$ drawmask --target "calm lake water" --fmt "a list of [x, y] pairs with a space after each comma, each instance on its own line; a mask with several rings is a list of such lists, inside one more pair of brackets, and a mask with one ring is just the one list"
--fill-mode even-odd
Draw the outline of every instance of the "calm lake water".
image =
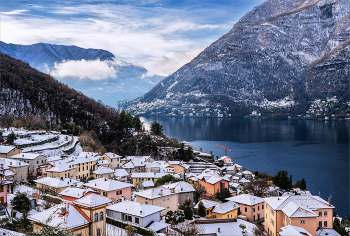
[[206, 152], [212, 151], [215, 156], [224, 156], [224, 150], [214, 144], [225, 145], [234, 152], [227, 152], [234, 162], [253, 171], [265, 172], [272, 175], [276, 174], [280, 170], [287, 170], [292, 177], [293, 182], [305, 178], [308, 190], [314, 195], [319, 195], [326, 200], [330, 197], [337, 213], [347, 219], [350, 211], [349, 204], [349, 122], [337, 121], [291, 120], [251, 119], [221, 118], [188, 118], [166, 117], [142, 117], [147, 130], [154, 120], [163, 125], [165, 135], [190, 142], [191, 146], [196, 149], [202, 148]]

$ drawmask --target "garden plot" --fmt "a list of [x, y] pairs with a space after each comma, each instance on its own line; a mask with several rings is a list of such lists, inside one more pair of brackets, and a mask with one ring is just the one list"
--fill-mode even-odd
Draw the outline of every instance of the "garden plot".
[[[70, 142], [72, 139], [72, 137], [68, 135], [59, 135], [59, 139], [56, 141], [48, 143], [46, 143], [42, 145], [35, 146], [23, 148], [23, 150], [21, 151], [25, 152], [38, 151], [48, 149], [53, 149], [58, 148], [63, 145]], [[54, 135], [47, 135], [50, 136], [54, 137]]]

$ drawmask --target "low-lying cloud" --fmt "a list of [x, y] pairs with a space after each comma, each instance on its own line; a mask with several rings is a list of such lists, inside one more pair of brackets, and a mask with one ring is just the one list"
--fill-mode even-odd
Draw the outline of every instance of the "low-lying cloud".
[[117, 78], [116, 71], [111, 64], [106, 61], [95, 60], [91, 61], [87, 61], [83, 59], [79, 61], [65, 61], [59, 64], [55, 64], [54, 69], [50, 71], [50, 74], [57, 78], [72, 77], [76, 77], [82, 79], [103, 80], [109, 78]]

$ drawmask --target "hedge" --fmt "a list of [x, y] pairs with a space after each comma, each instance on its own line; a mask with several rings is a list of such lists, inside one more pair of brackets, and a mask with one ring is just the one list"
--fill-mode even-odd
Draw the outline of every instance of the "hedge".
[[[136, 226], [135, 224], [131, 224], [135, 231], [135, 233], [146, 236], [156, 236], [155, 232], [151, 230], [146, 229], [142, 227]], [[128, 224], [122, 221], [117, 220], [106, 217], [106, 223], [108, 223], [121, 228], [125, 229], [128, 225]]]

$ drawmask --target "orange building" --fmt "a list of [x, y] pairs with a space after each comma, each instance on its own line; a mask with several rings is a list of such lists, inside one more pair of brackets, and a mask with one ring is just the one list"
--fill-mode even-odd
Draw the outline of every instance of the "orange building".
[[178, 161], [168, 161], [169, 166], [173, 167], [174, 168], [174, 172], [179, 174], [183, 174], [184, 172], [184, 168], [180, 162]]
[[213, 176], [205, 176], [200, 179], [198, 177], [197, 181], [198, 183], [206, 188], [206, 193], [209, 194], [214, 194], [217, 192], [223, 192], [225, 188], [229, 189], [229, 181], [225, 179], [219, 177]]
[[328, 202], [317, 196], [305, 195], [293, 195], [291, 196], [273, 197], [265, 198], [265, 230], [272, 236], [277, 236], [277, 232], [281, 232], [282, 227], [289, 225], [295, 226], [303, 228], [311, 234], [316, 236], [316, 231], [318, 227], [327, 228], [332, 228], [333, 226], [332, 222], [333, 210], [334, 207]]

